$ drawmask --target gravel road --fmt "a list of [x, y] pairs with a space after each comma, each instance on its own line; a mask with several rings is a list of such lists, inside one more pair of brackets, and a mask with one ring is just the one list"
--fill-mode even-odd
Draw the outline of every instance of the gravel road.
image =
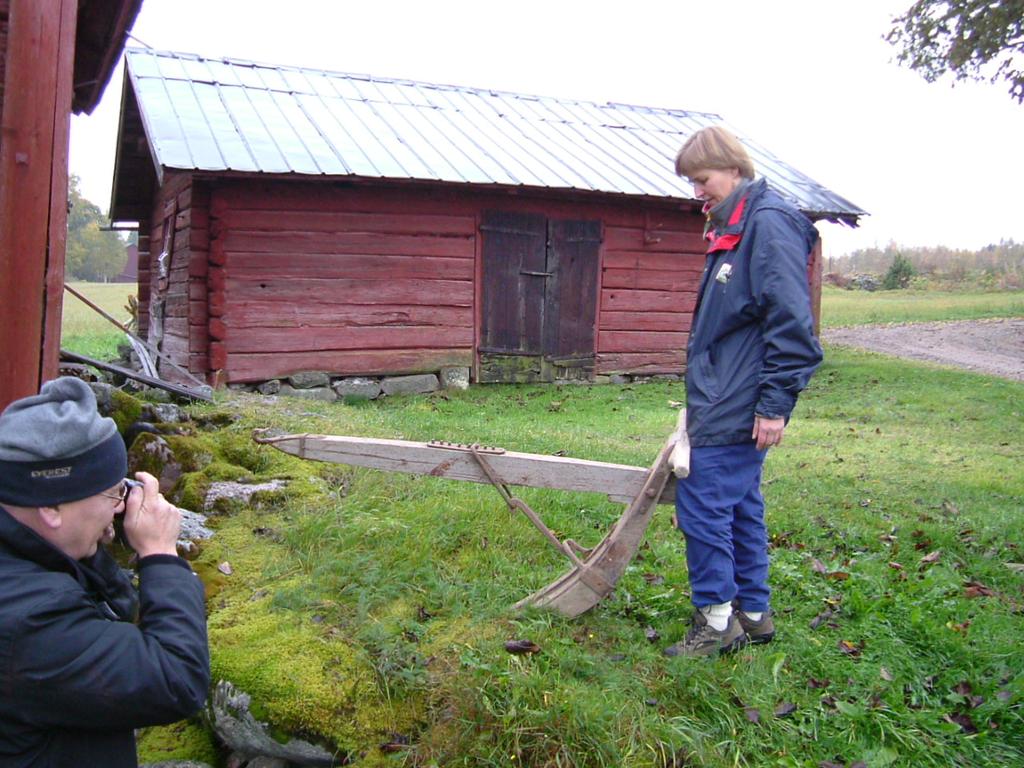
[[943, 364], [1024, 382], [1024, 318], [861, 326], [823, 330], [822, 337], [828, 344], [852, 347], [894, 356]]

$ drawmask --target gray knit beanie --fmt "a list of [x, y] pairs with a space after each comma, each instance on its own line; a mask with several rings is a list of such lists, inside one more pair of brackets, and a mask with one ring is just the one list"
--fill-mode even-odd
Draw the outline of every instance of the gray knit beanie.
[[74, 377], [63, 377], [43, 384], [39, 394], [12, 402], [0, 415], [0, 502], [20, 506], [50, 506], [89, 497], [113, 487], [125, 476], [127, 469], [126, 449], [113, 420], [98, 414], [95, 396], [88, 384]]

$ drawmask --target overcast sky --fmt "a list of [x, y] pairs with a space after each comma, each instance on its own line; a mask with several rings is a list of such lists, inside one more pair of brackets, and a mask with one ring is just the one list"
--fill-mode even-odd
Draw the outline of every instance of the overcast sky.
[[[1024, 107], [1012, 100], [1002, 83], [931, 84], [893, 62], [895, 50], [882, 39], [893, 17], [910, 5], [912, 0], [708, 0], [699, 3], [688, 0], [290, 0], [145, 0], [131, 34], [155, 49], [560, 97], [715, 112], [784, 161], [871, 213], [857, 230], [821, 222], [826, 257], [894, 241], [906, 246], [937, 245], [972, 249], [1007, 238], [1024, 241]], [[70, 169], [81, 177], [83, 195], [108, 210], [122, 77], [120, 65], [94, 114], [72, 118]]]

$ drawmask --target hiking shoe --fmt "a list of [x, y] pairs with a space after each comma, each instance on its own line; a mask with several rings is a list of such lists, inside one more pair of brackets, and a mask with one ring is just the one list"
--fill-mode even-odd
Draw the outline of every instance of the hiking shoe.
[[741, 610], [737, 609], [734, 613], [748, 640], [752, 644], [764, 644], [769, 642], [774, 638], [775, 629], [770, 608], [764, 611], [760, 620], [755, 621]]
[[703, 613], [699, 610], [694, 613], [693, 625], [683, 640], [664, 649], [663, 653], [670, 657], [680, 656], [695, 657], [709, 656], [720, 653], [729, 653], [743, 647], [747, 641], [747, 637], [735, 614], [730, 615], [726, 630], [718, 631], [709, 625]]

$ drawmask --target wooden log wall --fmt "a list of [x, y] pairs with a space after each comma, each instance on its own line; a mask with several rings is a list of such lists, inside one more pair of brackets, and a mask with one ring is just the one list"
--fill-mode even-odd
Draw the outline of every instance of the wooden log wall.
[[[139, 238], [139, 296], [145, 310], [140, 312], [140, 331], [177, 365], [201, 376], [209, 372], [208, 339], [207, 279], [209, 255], [209, 191], [205, 184], [193, 181], [190, 174], [168, 172], [154, 208], [149, 239]], [[156, 339], [151, 309], [155, 301], [163, 301], [162, 335]], [[159, 365], [160, 377], [175, 383], [192, 384], [171, 366]], [[167, 248], [166, 279], [161, 279], [160, 254]]]
[[0, 0], [0, 120], [2, 120], [5, 88], [6, 62], [7, 58], [10, 0]]
[[703, 223], [700, 216], [678, 212], [636, 214], [632, 220], [609, 221], [605, 229], [598, 327], [597, 373], [678, 374], [684, 370], [686, 343], [704, 261], [705, 246], [701, 234]]
[[394, 374], [433, 371], [445, 366], [472, 366], [474, 345], [474, 285], [477, 220], [470, 210], [457, 211], [429, 196], [395, 192], [378, 194], [328, 186], [245, 183], [220, 184], [212, 193], [209, 289], [210, 366], [231, 382], [258, 381], [309, 369], [348, 375]]
[[158, 297], [157, 259], [165, 241], [164, 220], [174, 213], [173, 252], [166, 290], [163, 351], [213, 383], [262, 381], [304, 370], [323, 370], [335, 375], [379, 375], [436, 371], [445, 365], [474, 366], [480, 317], [480, 222], [484, 211], [501, 209], [545, 214], [553, 219], [602, 221], [603, 237], [595, 339], [596, 373], [682, 373], [690, 319], [703, 264], [700, 215], [668, 204], [659, 209], [638, 201], [595, 202], [411, 185], [372, 185], [197, 177], [193, 183], [183, 174], [166, 178], [154, 210], [149, 244], [140, 241], [140, 298], [148, 308], [145, 290]]

